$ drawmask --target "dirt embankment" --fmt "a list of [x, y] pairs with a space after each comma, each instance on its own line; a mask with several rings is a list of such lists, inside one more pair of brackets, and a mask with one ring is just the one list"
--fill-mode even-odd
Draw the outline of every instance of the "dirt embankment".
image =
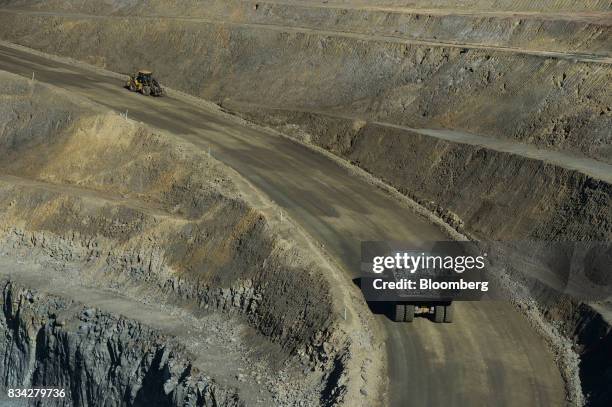
[[[569, 10], [578, 11], [583, 10], [590, 11], [595, 10], [610, 11], [612, 7], [609, 1], [605, 0], [496, 0], [461, 0], [460, 5], [461, 9], [474, 10], [485, 10], [534, 11]], [[399, 0], [330, 0], [328, 1], [315, 2], [315, 4], [344, 5], [377, 6], [394, 6], [401, 7], [457, 9], [457, 0], [413, 0], [409, 1]], [[303, 4], [314, 3], [308, 0], [295, 0], [291, 3]]]
[[612, 51], [609, 46], [611, 20], [603, 13], [563, 14], [551, 9], [546, 10], [548, 14], [526, 13], [520, 7], [514, 12], [508, 12], [508, 8], [498, 8], [488, 12], [463, 8], [459, 10], [445, 10], [368, 5], [320, 4], [309, 2], [257, 1], [232, 0], [203, 2], [197, 1], [165, 1], [129, 2], [125, 1], [103, 2], [93, 0], [71, 3], [63, 1], [31, 2], [6, 2], [5, 7], [17, 7], [25, 10], [109, 15], [114, 16], [155, 16], [200, 18], [239, 23], [295, 27], [416, 40], [474, 44], [540, 50], [571, 52], [609, 56]]
[[340, 323], [339, 296], [333, 296], [330, 281], [331, 270], [319, 255], [296, 243], [250, 202], [252, 194], [237, 190], [235, 174], [191, 145], [176, 141], [171, 135], [155, 133], [143, 126], [62, 92], [4, 73], [1, 78], [0, 188], [2, 245], [9, 254], [26, 249], [32, 259], [53, 259], [72, 264], [80, 271], [67, 277], [84, 286], [98, 287], [120, 293], [134, 293], [143, 300], [181, 307], [197, 313], [223, 312], [246, 321], [257, 333], [252, 342], [275, 344], [278, 348], [264, 363], [299, 373], [273, 385], [271, 392], [279, 404], [290, 404], [302, 399], [317, 404], [335, 403], [359, 393], [359, 387], [350, 390], [346, 368], [351, 364], [352, 341]]
[[589, 406], [604, 406], [609, 404], [612, 399], [612, 390], [608, 385], [609, 379], [612, 375], [612, 331], [611, 306], [580, 304], [565, 302], [553, 307], [549, 307], [548, 317], [555, 321], [559, 321], [563, 333], [573, 340], [577, 351], [580, 356], [580, 374], [583, 391], [587, 398]]
[[[426, 128], [451, 128], [483, 135], [524, 142], [543, 147], [571, 151], [611, 163], [612, 100], [604, 85], [612, 80], [612, 65], [583, 60], [582, 53], [596, 53], [599, 46], [588, 43], [579, 53], [555, 56], [524, 53], [493, 48], [488, 49], [438, 44], [405, 43], [391, 38], [377, 38], [350, 26], [356, 21], [346, 14], [346, 28], [358, 33], [345, 34], [290, 27], [250, 25], [228, 23], [244, 17], [228, 15], [218, 22], [183, 19], [101, 17], [18, 14], [0, 13], [0, 36], [7, 40], [50, 53], [72, 57], [119, 72], [129, 72], [147, 65], [169, 86], [223, 104], [243, 102], [265, 106], [305, 110], [313, 109], [340, 112], [365, 119]], [[574, 38], [575, 30], [552, 29], [551, 38]], [[586, 37], [605, 38], [610, 32], [609, 27], [601, 26], [599, 35], [593, 32]], [[498, 18], [498, 35], [506, 35], [507, 29]], [[541, 30], [538, 26], [524, 28], [536, 37]], [[451, 26], [446, 33], [450, 38], [459, 36]], [[289, 18], [280, 12], [276, 19]], [[142, 44], [137, 50], [132, 43]], [[532, 44], [536, 38], [527, 36]], [[312, 17], [313, 25], [319, 17]]]
[[481, 239], [506, 240], [534, 239], [545, 240], [608, 240], [612, 235], [612, 186], [604, 181], [591, 178], [585, 174], [517, 155], [499, 152], [478, 146], [452, 142], [400, 129], [319, 114], [276, 111], [272, 112], [264, 109], [242, 114], [253, 120], [263, 122], [284, 132], [323, 148], [355, 164], [383, 180], [429, 209], [439, 214], [461, 231]]
[[[439, 214], [456, 226], [478, 237], [501, 239], [610, 239], [612, 224], [609, 184], [569, 169], [471, 145], [455, 143], [371, 124], [374, 120], [416, 128], [449, 128], [589, 157], [612, 164], [612, 100], [606, 85], [612, 81], [612, 66], [600, 57], [599, 62], [582, 54], [609, 55], [609, 25], [543, 17], [470, 17], [376, 12], [300, 9], [263, 3], [255, 9], [230, 14], [216, 2], [210, 15], [225, 16], [225, 22], [199, 21], [190, 19], [98, 17], [0, 13], [0, 38], [47, 52], [75, 58], [119, 72], [129, 72], [144, 66], [152, 67], [167, 85], [216, 102], [246, 115], [251, 119], [303, 137], [371, 172]], [[473, 9], [504, 10], [610, 11], [610, 2], [548, 1], [527, 2], [475, 1], [466, 5]], [[568, 302], [543, 307], [551, 320], [595, 320], [587, 315], [593, 308]], [[607, 400], [586, 361], [600, 342], [595, 341], [583, 348], [582, 376], [585, 390], [598, 400]], [[513, 50], [469, 45], [451, 46], [443, 41], [478, 41], [479, 36], [494, 40], [496, 46], [529, 46], [560, 53], [533, 52], [535, 49]], [[340, 26], [343, 33], [290, 27], [299, 20]], [[115, 1], [106, 9], [75, 9], [80, 13], [125, 13], [127, 2]], [[374, 25], [356, 20], [366, 17], [376, 21], [384, 16], [390, 23], [374, 32]], [[407, 38], [440, 40], [438, 44], [402, 42]], [[578, 331], [568, 323], [564, 332], [578, 343]], [[448, 0], [428, 3], [431, 8], [453, 6]], [[371, 34], [403, 37], [399, 39], [375, 37]], [[457, 32], [467, 22], [471, 30]], [[557, 312], [564, 307], [573, 310], [568, 314]], [[291, 111], [318, 111], [329, 115]], [[338, 119], [334, 115], [358, 119]]]

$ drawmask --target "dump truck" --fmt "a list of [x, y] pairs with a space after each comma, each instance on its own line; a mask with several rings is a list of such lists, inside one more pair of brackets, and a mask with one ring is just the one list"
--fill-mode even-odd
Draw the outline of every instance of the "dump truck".
[[405, 302], [393, 302], [392, 319], [396, 322], [412, 322], [415, 315], [431, 315], [435, 323], [449, 323], [453, 322], [453, 312], [452, 301], [427, 301]]
[[377, 303], [381, 305], [377, 306], [395, 322], [412, 322], [415, 316], [423, 316], [430, 317], [432, 321], [439, 323], [453, 323], [453, 300], [457, 293], [453, 290], [442, 293], [434, 290], [419, 288], [420, 280], [438, 281], [453, 279], [454, 275], [436, 270], [421, 270], [416, 275], [401, 269], [387, 269], [381, 274], [368, 273], [360, 278], [359, 284], [366, 299], [370, 303]]
[[[449, 323], [453, 322], [453, 317], [452, 296], [444, 297], [437, 295], [432, 295], [425, 290], [422, 291], [417, 289], [409, 292], [399, 293], [397, 300], [390, 303], [392, 307], [391, 312], [391, 318], [396, 322], [412, 322], [415, 315], [426, 316], [430, 316], [435, 323]], [[399, 281], [410, 276], [405, 273], [398, 270], [392, 270], [393, 280]]]
[[392, 320], [398, 322], [412, 322], [415, 316], [425, 316], [438, 323], [452, 323], [454, 318], [454, 310], [453, 303], [458, 300], [478, 300], [483, 294], [477, 289], [482, 282], [480, 267], [484, 267], [483, 256], [470, 256], [477, 253], [467, 242], [444, 241], [423, 243], [422, 248], [415, 249], [401, 242], [372, 241], [362, 242], [361, 275], [358, 283], [366, 300], [370, 306], [384, 313]]
[[138, 92], [146, 96], [154, 96], [158, 97], [164, 95], [164, 91], [158, 81], [153, 77], [153, 72], [146, 70], [139, 70], [137, 73], [130, 75], [126, 83], [125, 87], [133, 92]]

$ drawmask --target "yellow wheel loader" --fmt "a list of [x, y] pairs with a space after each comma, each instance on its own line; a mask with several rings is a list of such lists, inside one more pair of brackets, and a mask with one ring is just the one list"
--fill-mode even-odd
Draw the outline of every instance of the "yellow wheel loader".
[[153, 72], [145, 70], [141, 70], [136, 73], [130, 76], [125, 86], [128, 89], [133, 92], [139, 92], [146, 96], [164, 96], [164, 91], [158, 81], [153, 77]]

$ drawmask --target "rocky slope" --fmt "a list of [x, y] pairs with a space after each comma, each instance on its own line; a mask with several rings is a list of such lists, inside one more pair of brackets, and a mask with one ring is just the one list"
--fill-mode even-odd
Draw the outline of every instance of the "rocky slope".
[[392, 127], [329, 115], [277, 110], [273, 111], [254, 109], [243, 113], [247, 118], [265, 123], [295, 137], [325, 149], [363, 168], [443, 217], [461, 231], [481, 239], [506, 240], [518, 240], [528, 238], [542, 240], [609, 240], [612, 235], [612, 187], [610, 183], [577, 171], [519, 155], [500, 152], [477, 145], [450, 141]]
[[[609, 240], [612, 233], [610, 183], [581, 171], [469, 144], [447, 141], [380, 125], [376, 122], [422, 129], [449, 129], [593, 159], [601, 163], [612, 164], [612, 100], [606, 85], [611, 82], [609, 1], [464, 1], [460, 11], [452, 1], [412, 2], [379, 1], [364, 5], [342, 0], [323, 4], [308, 2], [206, 2], [147, 2], [146, 12], [126, 18], [134, 9], [143, 10], [141, 1], [53, 2], [4, 1], [2, 6], [14, 8], [0, 13], [0, 37], [42, 51], [76, 58], [120, 73], [149, 66], [171, 87], [214, 101], [257, 122], [271, 125], [353, 162], [445, 218], [451, 224], [473, 236], [492, 239]], [[551, 304], [541, 301], [538, 305], [583, 354], [582, 380], [594, 406], [610, 400], [594, 372], [609, 369], [592, 362], [603, 355], [598, 349], [606, 344], [609, 325], [598, 304], [588, 305], [567, 301]], [[600, 339], [584, 340], [583, 326], [602, 321]]]
[[[398, 15], [409, 21], [378, 15], [372, 10], [307, 9], [302, 15], [294, 6], [285, 11], [276, 4], [235, 8], [214, 2], [210, 5], [171, 6], [155, 3], [137, 17], [120, 17], [141, 3], [113, 2], [113, 10], [93, 8], [91, 1], [82, 6], [69, 4], [42, 6], [43, 14], [4, 12], [0, 14], [4, 39], [47, 52], [76, 58], [120, 72], [129, 72], [141, 66], [149, 66], [170, 86], [219, 103], [238, 102], [303, 110], [314, 109], [342, 112], [368, 119], [420, 127], [452, 128], [489, 136], [525, 142], [544, 147], [571, 151], [610, 162], [612, 104], [604, 86], [611, 78], [609, 58], [592, 59], [588, 54], [609, 55], [610, 25], [604, 22], [553, 18], [552, 24], [545, 16], [533, 16], [527, 21], [497, 16], [479, 17], [433, 16], [425, 21], [422, 29], [411, 21], [421, 14]], [[394, 31], [372, 32], [373, 22], [381, 19]], [[460, 18], [472, 18], [465, 36], [456, 33], [463, 24]], [[176, 49], [191, 57], [177, 59]], [[513, 25], [521, 26], [524, 33], [508, 29]], [[429, 21], [437, 18], [460, 19], [456, 21]], [[161, 16], [177, 14], [186, 18], [165, 18]], [[499, 39], [489, 44], [479, 37]], [[140, 51], [132, 48], [131, 43], [141, 44]], [[209, 20], [198, 20], [197, 15], [204, 15]], [[578, 47], [567, 43], [574, 40], [579, 42]], [[577, 41], [576, 31], [585, 37]]]
[[286, 27], [299, 27], [348, 33], [387, 36], [399, 39], [489, 45], [529, 50], [568, 51], [594, 55], [610, 56], [610, 48], [607, 43], [610, 39], [609, 20], [605, 14], [605, 9], [598, 13], [572, 12], [562, 8], [557, 10], [546, 5], [546, 14], [534, 12], [527, 7], [535, 2], [524, 4], [491, 5], [491, 9], [471, 8], [464, 2], [460, 10], [444, 8], [438, 9], [431, 3], [394, 6], [390, 4], [363, 4], [328, 2], [321, 4], [311, 2], [230, 0], [226, 1], [179, 1], [149, 1], [145, 3], [137, 1], [85, 1], [70, 3], [63, 1], [29, 2], [6, 1], [0, 5], [27, 10], [111, 15], [116, 16], [152, 16], [201, 18], [236, 23]]
[[[4, 73], [0, 75], [2, 129], [0, 135], [0, 232], [5, 253], [42, 264], [54, 261], [52, 271], [80, 287], [92, 287], [130, 296], [146, 303], [171, 305], [198, 314], [222, 313], [245, 323], [252, 331], [244, 346], [259, 357], [242, 362], [247, 366], [261, 363], [262, 373], [241, 376], [238, 385], [241, 399], [251, 404], [271, 398], [281, 405], [338, 403], [360, 393], [346, 384], [353, 346], [349, 326], [342, 327], [337, 301], [330, 294], [330, 277], [335, 273], [320, 255], [311, 251], [308, 244], [295, 244], [300, 235], [287, 219], [282, 227], [259, 208], [253, 191], [236, 188], [236, 175], [201, 151], [168, 135], [159, 133], [64, 92]], [[4, 354], [12, 354], [11, 347], [38, 346], [50, 353], [64, 342], [72, 344], [74, 332], [50, 333], [44, 309], [34, 316], [42, 319], [27, 336], [5, 342]], [[72, 399], [83, 398], [85, 406], [97, 398], [95, 389], [113, 385], [121, 392], [139, 388], [117, 376], [118, 383], [101, 383], [95, 375], [78, 369], [60, 382], [71, 388]], [[45, 369], [47, 363], [57, 372], [62, 360], [48, 360], [42, 354], [40, 362], [31, 361], [20, 370], [7, 365], [3, 386], [44, 380], [33, 374], [30, 368]], [[214, 364], [202, 362], [212, 376], [230, 386], [238, 368], [229, 356]], [[191, 387], [176, 395], [167, 390], [168, 405], [181, 405], [183, 398], [199, 392]], [[134, 349], [133, 358], [150, 360], [163, 351]], [[20, 326], [16, 309], [5, 309], [6, 327]], [[263, 396], [259, 394], [259, 377], [272, 378], [278, 376]], [[117, 399], [124, 405], [146, 405], [138, 398]], [[61, 379], [50, 370], [44, 384]], [[92, 382], [79, 387], [81, 373]], [[148, 344], [147, 333], [132, 339]], [[33, 345], [29, 338], [52, 337]], [[229, 397], [218, 405], [232, 405], [234, 397]], [[150, 377], [152, 387], [163, 378]], [[142, 365], [143, 381], [150, 366]], [[205, 405], [206, 396], [198, 399], [196, 405]], [[100, 371], [112, 369], [105, 361]], [[58, 334], [62, 339], [47, 345]], [[269, 345], [275, 352], [260, 350]], [[117, 341], [116, 346], [129, 346]], [[94, 389], [85, 395], [85, 388]]]
[[[2, 280], [3, 311], [0, 317], [0, 328], [3, 333], [0, 344], [3, 360], [0, 370], [4, 388], [47, 387], [65, 390], [65, 397], [41, 399], [36, 406], [110, 406], [133, 405], [186, 406], [239, 406], [244, 405], [233, 390], [220, 388], [197, 369], [185, 355], [186, 350], [167, 337], [136, 321], [86, 306], [65, 298], [42, 293], [9, 280]], [[3, 390], [3, 403], [19, 403], [6, 396], [7, 392]]]

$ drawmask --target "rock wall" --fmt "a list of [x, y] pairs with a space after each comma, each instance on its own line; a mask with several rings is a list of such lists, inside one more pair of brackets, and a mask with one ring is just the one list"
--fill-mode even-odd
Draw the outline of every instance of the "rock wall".
[[[101, 17], [21, 14], [3, 11], [0, 15], [0, 38], [50, 53], [72, 57], [119, 72], [129, 72], [147, 65], [169, 86], [222, 104], [243, 103], [303, 110], [329, 110], [362, 118], [418, 127], [450, 128], [528, 143], [543, 147], [571, 151], [611, 163], [612, 100], [604, 85], [612, 80], [610, 64], [583, 60], [583, 53], [597, 52], [603, 48], [591, 41], [575, 55], [554, 57], [503, 50], [444, 45], [405, 43], [399, 40], [371, 38], [350, 25], [361, 16], [347, 17], [347, 28], [358, 33], [347, 35], [294, 27], [233, 24], [231, 16], [217, 22], [185, 19]], [[529, 34], [515, 34], [529, 43], [540, 41], [548, 47], [549, 40], [540, 37], [541, 24], [553, 24], [537, 19], [524, 25]], [[496, 19], [494, 23], [483, 21], [476, 24], [483, 27], [482, 36], [490, 37], [494, 30], [501, 37], [509, 32], [505, 20]], [[599, 38], [606, 44], [610, 30], [603, 26], [585, 28], [587, 38]], [[461, 26], [461, 21], [425, 24], [432, 29], [431, 36], [438, 37], [435, 26], [442, 25], [449, 36], [455, 36], [453, 27]], [[551, 38], [574, 38], [575, 27], [550, 28]], [[398, 20], [392, 27], [413, 26]], [[190, 57], [181, 59], [175, 50]], [[276, 19], [286, 19], [282, 13]], [[133, 43], [142, 44], [136, 50]], [[312, 17], [313, 25], [319, 17]]]
[[[171, 406], [243, 406], [233, 390], [221, 388], [192, 366], [183, 355], [184, 350], [170, 339], [135, 321], [90, 308], [59, 297], [43, 294], [17, 283], [4, 279], [0, 284], [2, 291], [2, 313], [0, 317], [0, 330], [4, 333], [0, 339], [0, 353], [4, 361], [0, 366], [0, 375], [3, 389], [14, 388], [51, 387], [65, 390], [65, 399], [41, 398], [29, 401], [31, 406], [141, 406], [148, 405]], [[4, 402], [17, 402], [5, 398]]]
[[131, 12], [141, 9], [144, 4], [148, 10], [155, 12], [164, 11], [209, 13], [251, 9], [257, 11], [266, 6], [288, 6], [309, 8], [340, 9], [364, 8], [373, 11], [393, 8], [405, 11], [420, 10], [424, 13], [430, 10], [434, 11], [438, 9], [445, 10], [512, 12], [527, 12], [531, 11], [552, 12], [610, 11], [612, 6], [608, 0], [461, 0], [459, 7], [457, 0], [413, 0], [408, 2], [401, 0], [340, 0], [322, 1], [300, 0], [265, 0], [261, 1], [243, 0], [150, 0], [146, 1], [140, 0], [82, 0], [78, 1], [50, 0], [45, 1], [35, 0], [0, 0], [0, 5], [42, 10], [49, 8], [62, 9], [71, 9], [77, 11], [112, 13]]
[[284, 132], [309, 141], [359, 166], [440, 215], [459, 229], [478, 238], [498, 240], [519, 240], [529, 238], [541, 240], [609, 240], [612, 236], [612, 185], [581, 173], [519, 156], [472, 145], [452, 142], [388, 127], [318, 114], [253, 110], [245, 116], [253, 120], [264, 122]]
[[[542, 11], [561, 10], [610, 10], [612, 6], [609, 1], [603, 0], [587, 0], [583, 1], [579, 0], [461, 0], [461, 9], [507, 10], [519, 11], [536, 10]], [[329, 4], [354, 4], [380, 6], [397, 6], [427, 8], [457, 8], [457, 0], [413, 0], [409, 1], [397, 0], [381, 0], [365, 1], [343, 0], [332, 0], [327, 2]], [[311, 3], [308, 0], [298, 0], [294, 2], [304, 4]]]
[[584, 392], [588, 397], [589, 405], [598, 406], [606, 406], [612, 399], [612, 389], [607, 385], [612, 377], [612, 324], [610, 320], [603, 317], [601, 311], [585, 304], [575, 305], [574, 312], [569, 319], [570, 323], [565, 325], [567, 334], [574, 339], [578, 346], [581, 357], [581, 376]]
[[[3, 180], [1, 199], [5, 210], [0, 217], [5, 234], [16, 227], [24, 234], [18, 239], [24, 244], [47, 251], [61, 251], [53, 254], [79, 258], [85, 262], [102, 264], [102, 275], [115, 273], [124, 279], [159, 286], [168, 297], [176, 295], [199, 306], [212, 305], [221, 309], [238, 308], [245, 312], [262, 332], [283, 343], [289, 352], [306, 344], [308, 340], [330, 327], [331, 301], [328, 288], [318, 265], [290, 243], [278, 238], [263, 216], [243, 200], [224, 168], [201, 152], [112, 114], [101, 115], [93, 109], [78, 117], [71, 108], [73, 102], [42, 87], [31, 98], [28, 82], [22, 79], [20, 85], [6, 84], [7, 97], [12, 92], [12, 102], [3, 103], [0, 110], [6, 124], [0, 140], [0, 168], [4, 175], [17, 177]], [[48, 100], [55, 100], [55, 109], [46, 110]]]
[[[235, 174], [200, 150], [167, 134], [161, 134], [67, 93], [5, 73], [0, 73], [0, 117], [3, 124], [0, 133], [0, 243], [12, 256], [21, 253], [32, 259], [52, 259], [66, 266], [48, 272], [51, 278], [56, 272], [81, 285], [132, 294], [144, 301], [172, 305], [198, 313], [222, 312], [245, 320], [265, 340], [279, 346], [269, 360], [276, 363], [292, 358], [310, 372], [315, 370], [323, 377], [311, 391], [321, 403], [335, 403], [345, 395], [346, 385], [338, 382], [350, 357], [351, 342], [337, 327], [339, 313], [334, 305], [326, 269], [309, 250], [296, 244], [250, 203], [248, 194], [236, 187]], [[66, 382], [85, 375], [101, 389], [112, 384], [78, 369]], [[41, 324], [31, 336], [49, 342], [48, 347], [64, 345], [47, 338], [47, 328]], [[7, 365], [7, 371], [25, 380], [31, 372], [32, 363], [21, 370], [17, 366]], [[165, 353], [152, 349], [149, 359], [152, 369], [168, 369], [153, 364]], [[48, 366], [58, 371], [69, 355], [63, 352]], [[192, 391], [184, 388], [167, 403], [179, 403]], [[94, 390], [83, 396], [82, 406], [96, 399]], [[67, 334], [63, 339], [71, 351], [75, 341]], [[162, 379], [151, 376], [149, 386], [159, 386]], [[326, 395], [316, 394], [318, 384], [327, 388]], [[132, 404], [120, 397], [127, 405], [148, 405], [144, 399]]]
[[[399, 39], [478, 44], [519, 48], [530, 50], [568, 51], [611, 56], [609, 23], [602, 14], [599, 18], [584, 13], [573, 18], [559, 13], [539, 18], [536, 13], [519, 13], [528, 10], [519, 6], [512, 12], [501, 5], [496, 5], [489, 11], [470, 12], [468, 4], [463, 3], [461, 12], [436, 11], [430, 2], [425, 9], [419, 9], [413, 2], [409, 7], [377, 6], [369, 2], [361, 7], [350, 4], [320, 4], [309, 2], [291, 2], [227, 0], [223, 1], [146, 1], [111, 1], [105, 2], [89, 0], [76, 2], [54, 1], [39, 2], [23, 1], [7, 1], [0, 6], [37, 11], [65, 12], [117, 16], [185, 16], [237, 23], [271, 25], [281, 27], [307, 27], [311, 29], [389, 37]], [[554, 9], [548, 7], [545, 11], [555, 13]]]

